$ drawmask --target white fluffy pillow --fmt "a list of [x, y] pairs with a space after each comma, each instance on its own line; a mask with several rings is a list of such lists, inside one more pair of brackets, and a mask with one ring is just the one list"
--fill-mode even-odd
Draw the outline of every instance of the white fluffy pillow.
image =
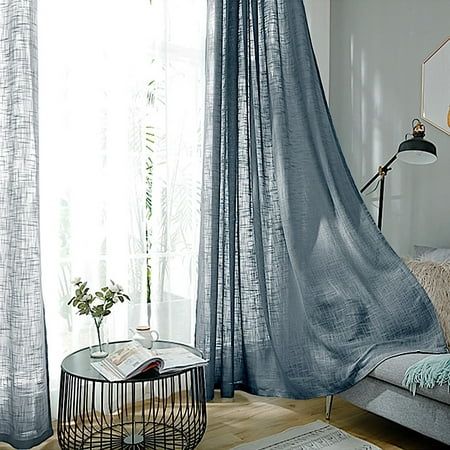
[[416, 258], [422, 261], [446, 262], [450, 262], [450, 248], [439, 248], [420, 246], [415, 246], [415, 254]]
[[423, 260], [410, 259], [405, 261], [411, 271], [425, 290], [430, 298], [436, 310], [438, 319], [443, 330], [447, 345], [450, 349], [450, 263], [446, 262], [438, 262]]

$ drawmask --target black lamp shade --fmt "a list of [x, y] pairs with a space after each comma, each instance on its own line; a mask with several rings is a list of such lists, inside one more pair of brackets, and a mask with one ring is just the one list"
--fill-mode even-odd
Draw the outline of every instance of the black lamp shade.
[[437, 160], [437, 151], [434, 144], [420, 137], [414, 137], [404, 141], [400, 144], [397, 155], [397, 158], [402, 161], [410, 164], [423, 165], [432, 163]]

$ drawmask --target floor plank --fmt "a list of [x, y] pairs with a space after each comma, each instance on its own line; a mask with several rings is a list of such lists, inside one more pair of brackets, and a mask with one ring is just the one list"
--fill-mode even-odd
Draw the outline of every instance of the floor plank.
[[[293, 400], [280, 398], [260, 397], [237, 391], [234, 399], [222, 399], [217, 396], [213, 401], [208, 403], [208, 426], [206, 434], [198, 449], [203, 450], [228, 450], [239, 444], [251, 441], [280, 432], [290, 427], [301, 425], [317, 420], [324, 420], [324, 399], [302, 400]], [[442, 450], [450, 448], [406, 428], [360, 409], [336, 397], [333, 405], [332, 424], [347, 431], [356, 436], [373, 443], [385, 450]], [[59, 450], [55, 436], [36, 448], [36, 450]], [[7, 444], [0, 444], [0, 450], [12, 449]]]
[[[254, 396], [243, 392], [238, 392], [233, 400], [216, 398], [208, 404], [208, 430], [198, 449], [203, 450], [221, 449], [225, 450], [242, 443], [254, 440], [277, 433], [291, 427], [305, 424], [317, 420], [324, 420], [324, 398], [303, 401], [278, 398], [267, 398]], [[337, 397], [334, 401], [331, 423], [336, 426], [345, 430], [356, 436], [371, 442], [386, 450], [430, 450], [447, 449], [448, 447], [392, 422], [362, 410]]]

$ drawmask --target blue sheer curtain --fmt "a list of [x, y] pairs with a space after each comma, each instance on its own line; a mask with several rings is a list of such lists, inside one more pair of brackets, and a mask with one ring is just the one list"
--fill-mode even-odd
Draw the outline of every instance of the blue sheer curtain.
[[0, 42], [0, 359], [0, 441], [5, 441], [18, 448], [27, 448], [37, 445], [52, 434], [49, 406], [46, 339], [43, 306], [41, 293], [38, 197], [38, 156], [37, 103], [36, 80], [37, 72], [36, 29], [36, 4], [34, 0], [0, 0], [0, 28], [2, 35]]
[[237, 387], [258, 394], [308, 398], [343, 391], [369, 373], [377, 364], [391, 355], [419, 350], [433, 352], [445, 351], [444, 340], [431, 303], [423, 290], [377, 229], [354, 184], [343, 157], [326, 104], [309, 35], [303, 4], [300, 0], [210, 0], [207, 45], [207, 69], [204, 171], [196, 337], [196, 344], [210, 361], [207, 371], [208, 396], [212, 398], [214, 386], [220, 387], [222, 395], [231, 396]]

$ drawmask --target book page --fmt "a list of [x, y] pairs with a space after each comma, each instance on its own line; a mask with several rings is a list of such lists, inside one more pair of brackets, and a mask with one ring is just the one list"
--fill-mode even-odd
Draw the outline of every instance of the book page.
[[146, 349], [137, 343], [131, 342], [116, 350], [111, 354], [102, 360], [91, 362], [92, 366], [109, 381], [121, 381], [130, 378], [147, 369], [152, 364], [159, 366], [159, 373], [163, 373], [180, 369], [199, 366], [207, 364], [207, 361], [180, 346], [160, 349]]
[[153, 354], [139, 344], [131, 343], [133, 344], [126, 345], [113, 353], [104, 359], [119, 371], [126, 379], [130, 376], [141, 366], [152, 358]]
[[97, 371], [110, 381], [120, 381], [128, 378], [138, 373], [140, 368], [144, 366], [148, 366], [153, 360], [157, 360], [151, 352], [135, 342], [130, 342], [132, 343], [126, 344], [102, 360], [93, 362], [91, 364]]
[[173, 348], [157, 349], [152, 351], [154, 354], [163, 360], [163, 364], [161, 368], [160, 366], [159, 372], [162, 373], [178, 369], [189, 367], [194, 367], [208, 364], [207, 361], [200, 357], [194, 354], [188, 350], [182, 347], [175, 347]]
[[113, 366], [109, 365], [106, 361], [102, 360], [99, 361], [91, 362], [91, 365], [104, 377], [109, 381], [123, 381], [124, 377], [122, 373], [118, 372]]

